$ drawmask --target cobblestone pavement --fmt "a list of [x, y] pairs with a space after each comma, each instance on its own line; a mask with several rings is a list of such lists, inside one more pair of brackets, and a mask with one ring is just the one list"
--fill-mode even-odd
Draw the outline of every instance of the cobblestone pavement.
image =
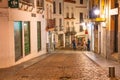
[[56, 53], [52, 55], [51, 55], [48, 57], [41, 60], [35, 64], [23, 69], [21, 69], [16, 72], [15, 72], [12, 74], [5, 75], [5, 77], [1, 79], [0, 77], [0, 80], [110, 80], [108, 76], [108, 71], [99, 66], [88, 58], [89, 57], [85, 56], [83, 52], [79, 52], [69, 51], [71, 52], [66, 52]]

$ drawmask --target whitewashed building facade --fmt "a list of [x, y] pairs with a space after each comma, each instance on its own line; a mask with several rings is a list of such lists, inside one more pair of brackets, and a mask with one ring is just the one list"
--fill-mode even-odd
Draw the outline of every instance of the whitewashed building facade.
[[46, 53], [46, 49], [47, 37], [44, 37], [47, 35], [46, 30], [45, 10], [45, 1], [43, 0], [19, 0], [19, 3], [18, 0], [0, 0], [0, 68], [3, 68], [12, 66], [28, 60]]

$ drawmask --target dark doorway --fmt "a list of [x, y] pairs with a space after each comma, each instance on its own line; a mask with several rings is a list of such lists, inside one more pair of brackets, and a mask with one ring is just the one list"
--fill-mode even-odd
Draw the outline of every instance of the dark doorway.
[[[118, 52], [118, 15], [115, 15], [114, 18], [114, 24], [115, 22], [114, 27], [114, 52]], [[118, 0], [115, 0], [115, 4], [114, 5], [116, 9], [118, 6]]]
[[114, 27], [115, 25], [114, 34], [114, 52], [118, 52], [118, 15], [116, 15], [114, 16], [115, 20], [114, 20], [115, 22]]

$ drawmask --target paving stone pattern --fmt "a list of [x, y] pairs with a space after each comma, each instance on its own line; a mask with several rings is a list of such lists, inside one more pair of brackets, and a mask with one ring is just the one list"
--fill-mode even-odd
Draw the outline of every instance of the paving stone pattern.
[[107, 70], [104, 69], [97, 65], [81, 52], [77, 53], [56, 53], [40, 61], [35, 64], [23, 69], [18, 70], [17, 72], [11, 75], [6, 75], [6, 77], [2, 79], [0, 79], [1, 80], [110, 80], [108, 76], [108, 74]]

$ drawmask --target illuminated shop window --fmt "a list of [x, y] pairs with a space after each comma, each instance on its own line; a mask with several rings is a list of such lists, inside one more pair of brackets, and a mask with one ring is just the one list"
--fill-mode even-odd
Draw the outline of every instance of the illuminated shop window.
[[25, 55], [31, 54], [30, 53], [30, 22], [29, 21], [25, 21], [24, 24], [24, 49]]

